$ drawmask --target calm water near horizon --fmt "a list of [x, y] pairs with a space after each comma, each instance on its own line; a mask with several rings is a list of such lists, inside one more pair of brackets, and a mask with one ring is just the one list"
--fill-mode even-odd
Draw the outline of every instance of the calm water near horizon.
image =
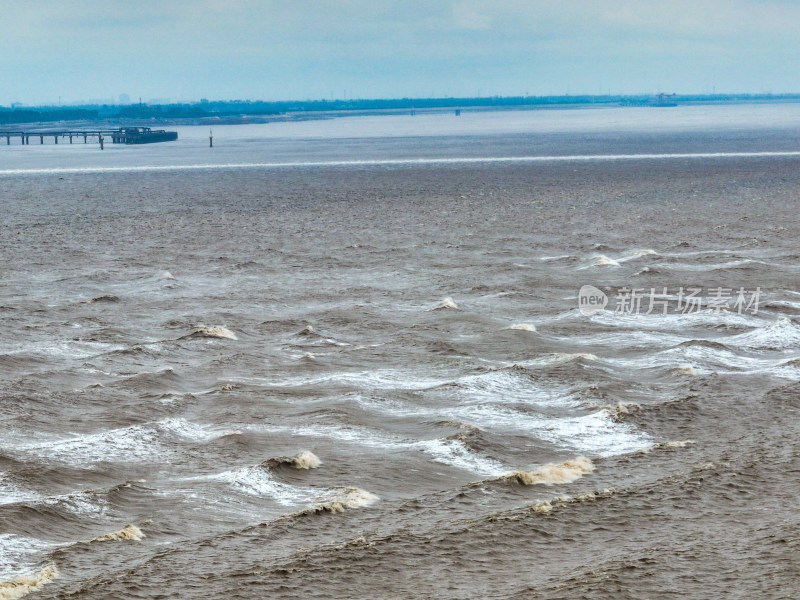
[[[0, 145], [2, 343], [0, 356], [0, 598], [498, 598], [783, 598], [800, 594], [798, 527], [800, 371], [800, 217], [800, 104], [436, 113], [213, 127], [214, 148], [208, 148], [209, 127], [180, 127], [177, 142], [138, 146], [84, 144]], [[578, 304], [583, 285], [604, 310]]]

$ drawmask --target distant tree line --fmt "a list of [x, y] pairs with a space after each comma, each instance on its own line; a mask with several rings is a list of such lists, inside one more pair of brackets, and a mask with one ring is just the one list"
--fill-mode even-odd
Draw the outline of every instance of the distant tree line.
[[10, 108], [0, 107], [0, 124], [85, 120], [149, 120], [147, 121], [216, 118], [251, 118], [305, 112], [344, 111], [383, 111], [467, 108], [493, 108], [601, 105], [664, 105], [665, 97], [671, 104], [686, 104], [740, 102], [773, 102], [800, 101], [800, 94], [719, 94], [707, 95], [643, 94], [639, 95], [594, 95], [466, 97], [328, 100], [262, 101], [236, 100], [214, 101], [203, 100], [196, 103], [158, 105], [143, 104], [119, 105], [87, 105], [66, 109], [62, 107]]
[[204, 110], [198, 105], [156, 105], [152, 106], [145, 104], [120, 107], [116, 115], [120, 118], [129, 119], [162, 119], [201, 118], [209, 116], [208, 112]]
[[0, 124], [12, 124], [38, 122], [71, 121], [78, 120], [97, 120], [99, 111], [90, 109], [71, 109], [49, 110], [27, 110], [12, 109], [14, 110], [0, 108]]

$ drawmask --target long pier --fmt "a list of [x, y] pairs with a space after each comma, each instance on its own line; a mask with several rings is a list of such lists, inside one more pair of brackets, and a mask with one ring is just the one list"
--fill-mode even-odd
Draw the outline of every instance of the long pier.
[[68, 140], [71, 145], [75, 139], [82, 138], [85, 145], [90, 138], [96, 138], [102, 147], [105, 138], [110, 138], [114, 144], [137, 144], [177, 140], [177, 133], [160, 130], [155, 131], [145, 127], [125, 127], [116, 129], [82, 130], [34, 130], [30, 131], [18, 130], [12, 130], [0, 131], [0, 140], [5, 137], [7, 145], [11, 145], [12, 138], [19, 138], [22, 145], [30, 145], [30, 139], [39, 137], [40, 145], [45, 144], [45, 138], [53, 138], [54, 144], [58, 144], [60, 140]]
[[40, 144], [44, 144], [45, 138], [53, 138], [55, 144], [59, 144], [59, 139], [68, 139], [70, 144], [73, 143], [74, 138], [83, 138], [83, 143], [88, 143], [88, 138], [97, 138], [111, 136], [117, 130], [63, 130], [51, 131], [0, 131], [0, 140], [5, 137], [7, 145], [10, 145], [12, 138], [19, 138], [22, 145], [29, 145], [31, 138], [39, 138]]

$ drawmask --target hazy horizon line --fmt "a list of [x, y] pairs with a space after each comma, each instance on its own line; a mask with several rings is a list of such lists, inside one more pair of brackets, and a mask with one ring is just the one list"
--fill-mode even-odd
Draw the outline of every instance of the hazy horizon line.
[[[635, 99], [664, 97], [676, 100], [684, 100], [718, 99], [723, 100], [800, 98], [800, 91], [788, 92], [736, 92], [730, 91], [720, 92], [715, 91], [702, 93], [652, 92], [628, 93], [582, 93], [506, 95], [495, 94], [491, 95], [457, 96], [446, 95], [440, 96], [416, 96], [337, 98], [272, 99], [252, 98], [204, 98], [189, 100], [173, 100], [169, 98], [150, 98], [146, 100], [130, 101], [129, 95], [123, 94], [118, 98], [94, 99], [55, 103], [38, 103], [12, 102], [7, 105], [0, 104], [0, 109], [9, 109], [24, 108], [29, 109], [92, 106], [137, 106], [141, 105], [156, 106], [180, 105], [229, 104], [300, 104], [304, 103], [323, 104], [334, 104], [380, 102], [411, 102], [415, 101], [430, 102], [474, 100], [487, 101], [521, 100], [594, 99]], [[126, 100], [120, 101], [124, 95]]]

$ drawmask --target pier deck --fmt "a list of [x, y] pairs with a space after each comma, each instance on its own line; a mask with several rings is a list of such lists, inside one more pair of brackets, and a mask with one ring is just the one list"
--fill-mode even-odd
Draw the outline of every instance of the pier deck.
[[177, 140], [177, 133], [161, 130], [153, 131], [148, 128], [140, 127], [124, 127], [116, 129], [104, 129], [82, 130], [67, 129], [57, 130], [52, 129], [44, 130], [8, 130], [0, 131], [0, 140], [6, 138], [6, 144], [11, 145], [12, 139], [19, 138], [22, 145], [29, 145], [31, 138], [39, 138], [40, 144], [44, 144], [46, 138], [53, 138], [53, 143], [58, 144], [60, 140], [68, 140], [71, 145], [75, 139], [83, 139], [83, 143], [87, 144], [89, 139], [96, 139], [101, 145], [105, 138], [111, 138], [113, 143], [130, 144], [136, 144]]

